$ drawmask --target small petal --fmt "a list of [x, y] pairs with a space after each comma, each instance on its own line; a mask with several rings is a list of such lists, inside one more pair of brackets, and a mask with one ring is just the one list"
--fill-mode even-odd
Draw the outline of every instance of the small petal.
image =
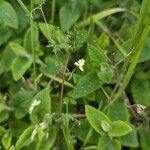
[[79, 66], [79, 69], [83, 72], [84, 71], [83, 67]]

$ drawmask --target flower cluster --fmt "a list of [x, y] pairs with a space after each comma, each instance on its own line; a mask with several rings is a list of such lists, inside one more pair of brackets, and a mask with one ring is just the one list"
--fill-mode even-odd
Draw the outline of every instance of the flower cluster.
[[80, 67], [78, 68], [82, 71], [84, 71], [83, 67], [85, 63], [85, 60], [83, 59], [79, 59], [78, 61], [73, 64], [78, 67]]

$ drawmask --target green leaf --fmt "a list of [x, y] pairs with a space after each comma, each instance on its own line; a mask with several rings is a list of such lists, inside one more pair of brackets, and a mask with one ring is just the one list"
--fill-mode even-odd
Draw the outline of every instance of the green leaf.
[[102, 112], [91, 106], [87, 105], [85, 107], [85, 111], [87, 119], [95, 131], [96, 131], [100, 134], [102, 135], [104, 132], [101, 126], [103, 121], [107, 122], [108, 126], [109, 124], [111, 128], [111, 122], [107, 116]]
[[[89, 123], [86, 119], [82, 119], [81, 121], [80, 119], [80, 125], [78, 126], [74, 126], [73, 129], [73, 133], [79, 140], [84, 141], [86, 136], [87, 136], [87, 134], [90, 128], [90, 124]], [[94, 130], [93, 130], [92, 134], [89, 139], [88, 142], [88, 143], [93, 144], [97, 144], [99, 138], [99, 134]]]
[[109, 36], [104, 32], [103, 31], [98, 40], [98, 42], [99, 46], [104, 50], [105, 50], [109, 47], [110, 41], [109, 40]]
[[139, 63], [142, 62], [150, 60], [150, 50], [149, 52], [150, 46], [150, 42], [149, 44], [150, 39], [150, 35], [146, 38], [145, 43], [140, 57]]
[[38, 107], [37, 108], [37, 115], [42, 118], [44, 118], [44, 115], [50, 113], [51, 113], [51, 104], [50, 91], [49, 87], [46, 87], [46, 88], [42, 90], [35, 95], [33, 99], [33, 102], [36, 98], [39, 102], [40, 100], [40, 103]]
[[137, 134], [136, 130], [134, 130], [129, 133], [125, 135], [120, 137], [120, 141], [122, 145], [130, 147], [138, 147], [139, 145]]
[[110, 119], [110, 120], [115, 121], [120, 120], [124, 121], [128, 121], [129, 120], [129, 116], [128, 109], [125, 107], [123, 98], [119, 97], [121, 98], [119, 98], [115, 101], [114, 102], [109, 108], [107, 114]]
[[114, 136], [112, 137], [117, 137], [125, 135], [132, 131], [132, 129], [128, 124], [124, 122], [119, 120], [120, 121], [116, 121], [112, 122], [112, 127], [110, 131], [109, 130], [109, 135]]
[[3, 112], [0, 112], [0, 123], [1, 123], [5, 121], [9, 118], [9, 113], [5, 111], [1, 111]]
[[145, 127], [141, 127], [140, 130], [139, 135], [140, 133], [140, 144], [143, 150], [149, 150], [150, 148], [150, 134], [148, 126], [147, 128]]
[[71, 135], [68, 123], [69, 122], [65, 119], [67, 118], [64, 118], [62, 128], [63, 133], [64, 137], [67, 147], [67, 149], [72, 150], [74, 150], [73, 140]]
[[18, 150], [22, 148], [31, 144], [32, 143], [31, 138], [32, 133], [35, 127], [34, 126], [30, 126], [32, 127], [29, 127], [26, 129], [24, 131], [20, 136], [17, 141], [15, 147], [16, 150]]
[[13, 7], [7, 2], [2, 0], [1, 2], [0, 0], [0, 24], [1, 24], [17, 29], [18, 27], [18, 21], [16, 13]]
[[97, 74], [99, 78], [102, 82], [107, 84], [114, 83], [115, 79], [114, 81], [114, 74], [113, 70], [110, 66], [109, 64], [105, 63], [101, 63], [100, 68], [101, 68], [100, 72], [97, 73]]
[[26, 14], [23, 9], [21, 7], [17, 7], [17, 13], [16, 11], [17, 15], [19, 24], [18, 30], [17, 28], [17, 33], [21, 33], [25, 31], [27, 28], [30, 22], [30, 18], [28, 14], [27, 16], [27, 12]]
[[90, 59], [94, 66], [95, 66], [99, 67], [102, 62], [107, 62], [107, 58], [104, 54], [104, 52], [100, 49], [94, 46], [89, 44], [88, 47], [88, 52]]
[[15, 150], [14, 145], [13, 145], [8, 149], [11, 150]]
[[[44, 23], [40, 23], [38, 24], [41, 31], [44, 36], [49, 40], [50, 40], [50, 37], [49, 36], [51, 36], [52, 39], [54, 37], [52, 37], [54, 30], [55, 32], [55, 27], [53, 25], [49, 24], [48, 25]], [[50, 34], [51, 35], [49, 35], [49, 34]]]
[[31, 105], [31, 100], [34, 94], [33, 92], [24, 90], [22, 90], [18, 92], [14, 95], [13, 96], [11, 100], [10, 101], [10, 105], [15, 108], [15, 117], [19, 119], [23, 118], [29, 111], [30, 103]]
[[143, 104], [141, 105], [149, 106], [150, 104], [150, 83], [146, 73], [142, 72], [137, 72], [135, 75], [135, 76], [131, 83], [131, 90], [134, 102], [138, 104]]
[[17, 81], [20, 79], [21, 79], [21, 78], [27, 70], [31, 65], [32, 63], [32, 59], [22, 58], [24, 57], [19, 57], [17, 58], [13, 61], [13, 62], [11, 67], [14, 80]]
[[11, 122], [10, 120], [9, 126], [12, 133], [13, 137], [18, 138], [19, 138], [19, 137], [28, 126], [28, 123], [22, 120], [12, 120]]
[[6, 132], [4, 127], [2, 126], [0, 126], [0, 136], [4, 135], [5, 131]]
[[26, 49], [17, 43], [11, 42], [9, 45], [12, 50], [16, 56], [21, 57], [29, 58], [32, 59], [32, 56], [28, 53]]
[[55, 141], [56, 137], [56, 128], [52, 126], [50, 129], [49, 134], [47, 139], [47, 135], [46, 133], [38, 143], [36, 149], [37, 150], [43, 150], [41, 149], [46, 150], [52, 149], [51, 148], [53, 145]]
[[14, 53], [10, 47], [11, 46], [8, 46], [4, 49], [2, 57], [2, 62], [4, 66], [4, 69], [5, 67], [6, 71], [8, 71], [12, 68], [11, 67], [13, 61], [16, 57], [15, 53]]
[[101, 136], [99, 142], [98, 141], [98, 146], [97, 150], [121, 150], [121, 145], [119, 141], [114, 139], [110, 139], [108, 135], [103, 135], [105, 136]]
[[47, 38], [48, 42], [49, 42], [48, 47], [52, 47], [55, 50], [66, 49], [70, 48], [70, 45], [68, 44], [69, 40], [68, 42], [68, 37], [57, 27], [50, 24], [46, 25], [48, 24], [43, 23], [39, 23], [39, 27], [44, 36]]
[[78, 8], [76, 7], [72, 9], [70, 5], [69, 4], [65, 4], [60, 10], [59, 16], [60, 22], [61, 27], [63, 31], [68, 31], [73, 24], [77, 21], [80, 15], [80, 12]]
[[11, 29], [10, 31], [7, 27], [4, 27], [0, 25], [0, 46], [2, 46], [2, 44], [6, 43], [12, 35]]
[[5, 149], [8, 149], [11, 145], [12, 138], [12, 134], [10, 130], [7, 130], [3, 136], [2, 139], [2, 143]]
[[78, 98], [83, 97], [93, 92], [102, 86], [102, 83], [97, 76], [98, 75], [94, 72], [91, 72], [87, 74], [81, 78], [81, 79], [77, 84], [74, 90], [75, 99], [76, 98]]
[[[33, 42], [34, 50], [39, 53], [40, 52], [40, 48], [39, 35], [39, 31], [37, 23], [34, 23], [33, 27], [34, 31], [33, 35], [34, 39], [33, 37]], [[25, 49], [26, 49], [31, 52], [32, 52], [31, 41], [31, 28], [29, 28], [26, 33], [24, 39], [24, 45]]]
[[42, 66], [41, 71], [43, 74], [48, 75], [53, 75], [53, 76], [57, 74], [58, 72], [58, 67], [57, 67], [55, 58], [51, 56], [47, 56], [45, 59], [45, 61], [46, 65], [44, 66]]

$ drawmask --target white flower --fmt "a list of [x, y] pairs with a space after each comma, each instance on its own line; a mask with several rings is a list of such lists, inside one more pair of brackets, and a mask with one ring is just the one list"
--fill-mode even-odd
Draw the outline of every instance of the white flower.
[[30, 115], [35, 108], [37, 106], [40, 104], [40, 101], [36, 99], [32, 102], [32, 103], [29, 109], [29, 110]]
[[85, 63], [85, 61], [82, 57], [82, 59], [80, 59], [76, 62], [73, 64], [76, 65], [78, 67], [80, 67], [78, 68], [82, 71], [84, 71], [83, 67]]
[[42, 130], [46, 129], [48, 126], [46, 122], [41, 122], [39, 125]]
[[34, 129], [31, 135], [31, 141], [33, 141], [36, 134], [37, 134], [37, 130], [35, 129]]

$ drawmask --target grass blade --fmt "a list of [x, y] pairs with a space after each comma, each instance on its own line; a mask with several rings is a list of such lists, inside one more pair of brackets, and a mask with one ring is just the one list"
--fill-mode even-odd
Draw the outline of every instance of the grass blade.
[[[127, 11], [126, 10], [125, 8], [113, 8], [111, 9], [105, 10], [94, 15], [92, 15], [93, 21], [95, 22], [99, 21], [99, 20], [111, 15], [115, 13]], [[90, 24], [90, 18], [92, 17], [88, 17], [87, 19], [77, 24], [76, 27], [82, 27], [86, 26]]]

